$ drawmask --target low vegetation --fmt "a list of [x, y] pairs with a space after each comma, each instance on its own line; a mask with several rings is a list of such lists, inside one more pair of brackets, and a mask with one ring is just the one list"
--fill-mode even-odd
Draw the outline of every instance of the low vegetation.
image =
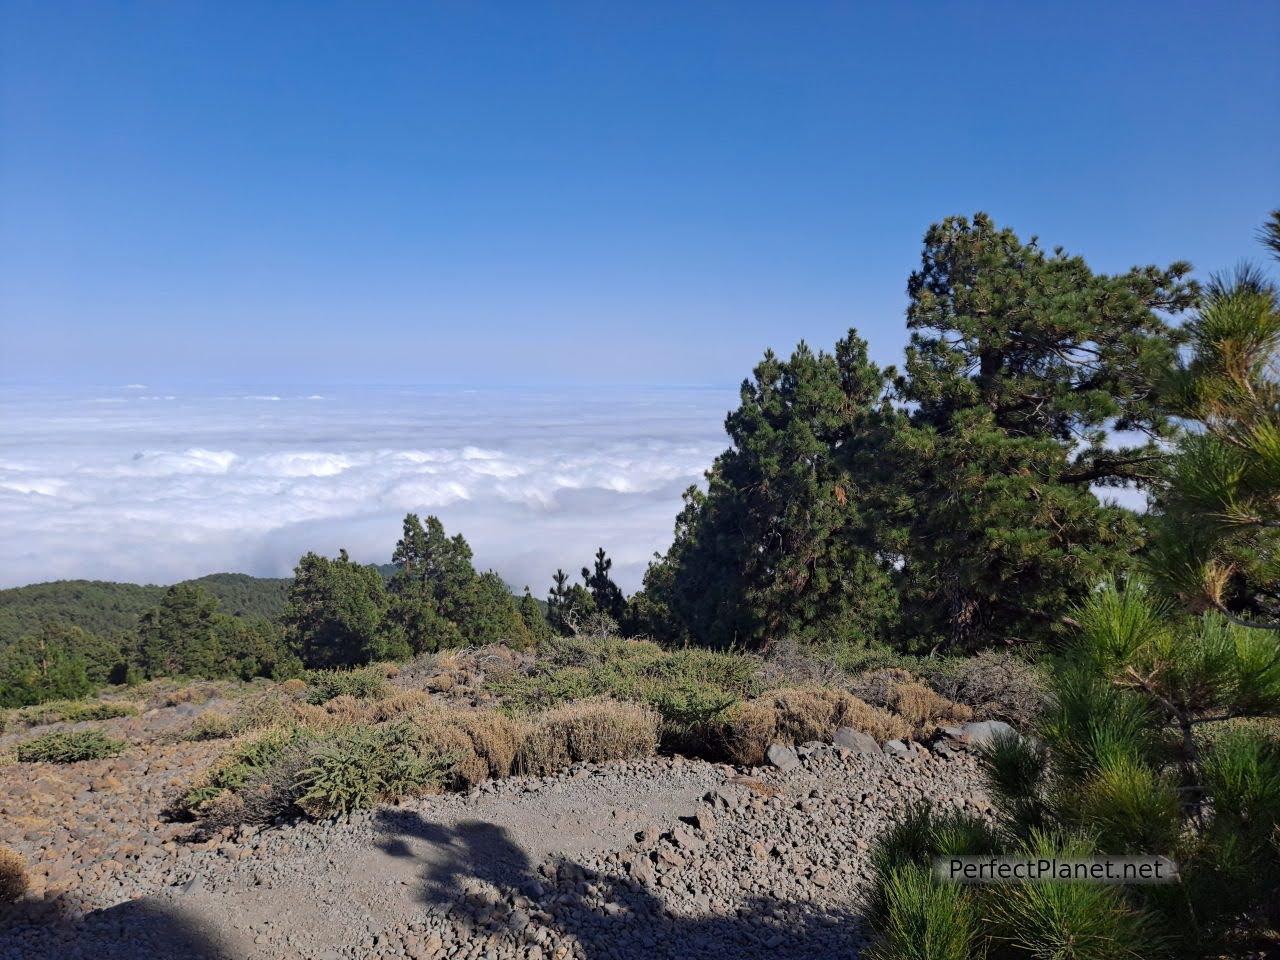
[[642, 705], [601, 699], [582, 701], [553, 708], [537, 715], [524, 724], [514, 764], [516, 773], [539, 775], [557, 772], [576, 762], [600, 762], [631, 759], [652, 755], [657, 749], [660, 719], [656, 712]]
[[21, 855], [8, 846], [0, 844], [0, 903], [9, 903], [20, 899], [27, 890], [28, 882], [25, 862]]
[[[761, 764], [769, 744], [829, 740], [840, 726], [853, 726], [883, 740], [928, 736], [937, 724], [968, 718], [969, 708], [944, 698], [907, 671], [895, 668], [880, 685], [885, 705], [873, 707], [848, 690], [856, 681], [839, 671], [827, 675], [827, 687], [812, 681], [817, 669], [793, 650], [784, 663], [753, 655], [692, 649], [667, 650], [654, 643], [606, 636], [551, 638], [537, 657], [498, 646], [426, 655], [398, 669], [379, 664], [348, 670], [313, 671], [301, 678], [247, 691], [234, 709], [214, 708], [197, 715], [182, 736], [191, 740], [230, 739], [226, 754], [187, 793], [181, 806], [211, 828], [290, 815], [321, 817], [424, 792], [470, 788], [492, 777], [552, 774], [577, 763], [634, 759], [667, 749], [748, 765]], [[765, 689], [767, 679], [807, 679], [807, 685]]]
[[110, 737], [106, 732], [100, 729], [87, 729], [77, 731], [55, 732], [21, 742], [15, 748], [16, 759], [20, 762], [37, 762], [68, 763], [106, 758], [118, 755], [128, 747], [128, 742]]
[[61, 722], [72, 723], [103, 720], [120, 717], [133, 716], [139, 714], [139, 706], [131, 701], [108, 700], [86, 701], [63, 700], [51, 702], [14, 711], [12, 715], [13, 722], [27, 726], [38, 726]]

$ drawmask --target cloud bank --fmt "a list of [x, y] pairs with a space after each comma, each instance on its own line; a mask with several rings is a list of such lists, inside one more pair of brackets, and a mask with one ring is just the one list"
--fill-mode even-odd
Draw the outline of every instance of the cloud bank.
[[736, 397], [724, 390], [591, 391], [312, 389], [290, 392], [259, 388], [195, 393], [181, 387], [134, 384], [93, 392], [10, 387], [0, 388], [0, 523], [8, 534], [0, 563], [0, 587], [74, 577], [164, 583], [223, 570], [270, 576], [288, 575], [302, 551], [334, 553], [341, 547], [365, 562], [388, 562], [405, 512], [437, 513], [451, 532], [463, 532], [475, 551], [477, 567], [495, 569], [518, 588], [527, 583], [541, 596], [557, 566], [576, 573], [600, 545], [610, 552], [623, 589], [634, 590], [652, 553], [669, 545], [681, 495], [727, 444], [721, 423]]

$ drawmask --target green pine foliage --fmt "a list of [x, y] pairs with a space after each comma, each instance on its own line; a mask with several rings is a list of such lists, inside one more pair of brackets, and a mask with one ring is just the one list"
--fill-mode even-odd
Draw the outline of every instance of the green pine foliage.
[[[1174, 362], [1181, 334], [1166, 318], [1192, 306], [1198, 289], [1186, 280], [1188, 264], [1135, 268], [1116, 276], [1093, 273], [1081, 257], [1041, 249], [981, 215], [948, 218], [927, 232], [921, 267], [909, 279], [908, 327], [912, 332], [903, 373], [895, 382], [895, 395], [910, 406], [909, 429], [895, 432], [892, 449], [909, 504], [900, 527], [905, 605], [913, 632], [937, 636], [945, 646], [968, 650], [997, 641], [1039, 639], [1061, 631], [1066, 610], [1092, 583], [1125, 566], [1142, 539], [1140, 520], [1130, 511], [1098, 501], [1094, 486], [1149, 485], [1159, 478], [1160, 439], [1172, 433], [1168, 415], [1155, 402], [1155, 385]], [[1146, 439], [1132, 446], [1117, 441], [1117, 431], [1130, 431]]]
[[112, 757], [124, 751], [129, 746], [126, 741], [113, 738], [100, 729], [87, 729], [75, 731], [55, 732], [21, 742], [15, 748], [16, 759], [20, 762], [36, 762], [69, 763]]
[[[1280, 355], [1280, 290], [1258, 268], [1246, 266], [1230, 277], [1214, 278], [1198, 313], [1188, 325], [1192, 351], [1167, 377], [1162, 390], [1165, 403], [1188, 424], [1156, 505], [1156, 536], [1148, 568], [1157, 585], [1180, 604], [1198, 610], [1215, 610], [1238, 621], [1280, 630], [1280, 437], [1280, 384], [1275, 376]], [[1275, 211], [1263, 231], [1264, 244], [1280, 259], [1280, 211]]]
[[553, 635], [550, 625], [540, 606], [526, 585], [523, 596], [519, 602], [518, 608], [520, 616], [534, 645], [540, 647], [549, 642]]
[[718, 458], [707, 475], [708, 490], [688, 489], [670, 550], [648, 568], [641, 595], [633, 599], [635, 629], [672, 641], [689, 640], [718, 647], [755, 646], [779, 637], [864, 642], [884, 637], [894, 620], [897, 602], [892, 582], [892, 558], [878, 548], [877, 517], [890, 493], [880, 469], [885, 438], [901, 418], [883, 402], [889, 374], [868, 361], [866, 343], [851, 332], [830, 355], [801, 344], [787, 361], [769, 352], [741, 388], [741, 406], [727, 418], [726, 427], [733, 445]]
[[[69, 628], [78, 628], [97, 637], [109, 638], [134, 629], [140, 616], [161, 602], [167, 587], [83, 580], [69, 580], [0, 590], [0, 649], [19, 638], [33, 634], [45, 624], [59, 624]], [[243, 574], [221, 573], [183, 582], [186, 586], [198, 587], [219, 601], [219, 610], [228, 615], [254, 619], [275, 619], [283, 613], [287, 600], [289, 580], [251, 577]]]
[[308, 551], [297, 565], [284, 618], [285, 629], [291, 645], [308, 668], [352, 667], [382, 658], [386, 636], [383, 624], [388, 602], [385, 582], [376, 568], [355, 563], [343, 549], [335, 560]]

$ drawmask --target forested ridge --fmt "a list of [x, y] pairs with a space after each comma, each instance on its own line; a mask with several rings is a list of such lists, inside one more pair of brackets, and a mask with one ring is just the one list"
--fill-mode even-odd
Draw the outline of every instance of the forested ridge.
[[[93, 633], [111, 635], [135, 628], [139, 616], [159, 603], [168, 588], [163, 586], [88, 580], [63, 580], [0, 590], [0, 649], [49, 620]], [[285, 609], [290, 578], [261, 578], [238, 573], [219, 573], [184, 581], [184, 585], [201, 588], [218, 601], [222, 612], [241, 617], [278, 618]]]

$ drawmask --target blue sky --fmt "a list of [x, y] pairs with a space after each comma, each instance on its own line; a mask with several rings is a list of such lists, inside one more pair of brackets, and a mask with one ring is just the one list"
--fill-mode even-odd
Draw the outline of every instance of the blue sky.
[[788, 350], [800, 337], [822, 347], [857, 325], [881, 361], [896, 361], [903, 341], [904, 286], [928, 224], [948, 214], [988, 210], [1001, 222], [1083, 254], [1100, 270], [1185, 258], [1206, 272], [1256, 254], [1251, 234], [1280, 195], [1280, 5], [1273, 2], [1056, 4], [588, 3], [4, 2], [0, 23], [0, 380], [112, 384], [223, 380], [325, 383], [735, 384], [768, 346]]

